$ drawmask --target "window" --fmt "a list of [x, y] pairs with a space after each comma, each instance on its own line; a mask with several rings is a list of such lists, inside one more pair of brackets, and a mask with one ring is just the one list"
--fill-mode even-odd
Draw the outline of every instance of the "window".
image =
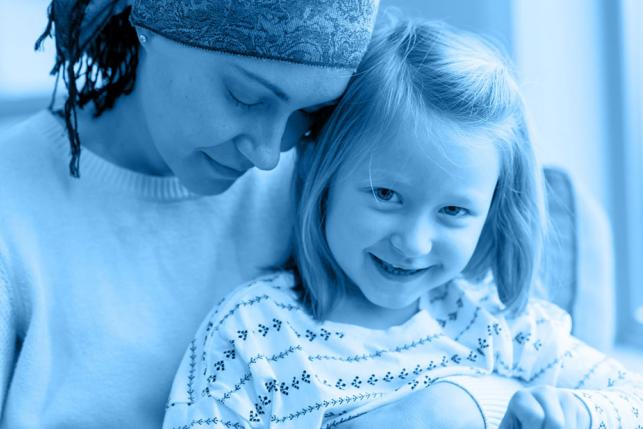
[[643, 347], [643, 60], [643, 44], [643, 29], [640, 24], [643, 20], [643, 4], [638, 0], [622, 0], [621, 16], [622, 24], [622, 61], [623, 127], [622, 150], [618, 151], [621, 159], [614, 159], [614, 172], [621, 175], [620, 180], [623, 186], [623, 196], [626, 204], [623, 208], [623, 223], [617, 233], [620, 237], [619, 249], [617, 249], [617, 259], [620, 254], [622, 260], [617, 260], [617, 280], [623, 282], [619, 302], [622, 309], [619, 322], [621, 340]]
[[19, 1], [0, 1], [0, 125], [8, 123], [29, 115], [38, 110], [44, 108], [48, 105], [55, 78], [48, 74], [54, 63], [54, 40], [46, 40], [43, 52], [34, 52], [34, 43], [45, 27], [47, 22], [47, 14], [48, 0], [21, 0]]

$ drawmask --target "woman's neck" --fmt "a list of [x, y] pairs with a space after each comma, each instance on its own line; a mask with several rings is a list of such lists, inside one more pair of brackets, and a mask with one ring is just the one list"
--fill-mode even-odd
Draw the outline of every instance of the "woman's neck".
[[78, 129], [80, 137], [81, 145], [107, 161], [126, 169], [149, 175], [166, 176], [172, 174], [168, 167], [156, 149], [146, 123], [137, 94], [135, 90], [132, 94], [119, 96], [113, 108], [105, 111], [98, 117], [93, 116], [93, 105], [89, 104], [84, 109], [78, 109]]

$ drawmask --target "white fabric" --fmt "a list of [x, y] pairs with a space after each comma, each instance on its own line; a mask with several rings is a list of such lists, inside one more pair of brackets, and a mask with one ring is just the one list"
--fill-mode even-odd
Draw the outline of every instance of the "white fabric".
[[[547, 384], [565, 388], [579, 388], [578, 393], [592, 411], [594, 429], [605, 423], [610, 428], [617, 419], [627, 428], [643, 423], [643, 414], [635, 413], [633, 407], [643, 410], [643, 381], [639, 375], [626, 373], [621, 365], [570, 336], [570, 317], [557, 307], [544, 301], [533, 300], [519, 317], [508, 319], [498, 314], [500, 304], [493, 284], [472, 285], [460, 280], [433, 291], [420, 302], [421, 310], [402, 325], [380, 330], [329, 321], [315, 321], [299, 303], [292, 273], [278, 272], [256, 280], [234, 292], [210, 313], [202, 324], [184, 357], [173, 385], [163, 428], [168, 429], [201, 426], [301, 428], [331, 427], [443, 379], [456, 381], [453, 376], [498, 374], [519, 379], [527, 385]], [[515, 386], [499, 385], [488, 388], [462, 379], [459, 385], [476, 397], [489, 428], [497, 426]], [[609, 400], [614, 405], [599, 412], [593, 407], [595, 403]]]
[[68, 175], [68, 143], [62, 125], [46, 111], [2, 133], [0, 153], [0, 428], [22, 429], [31, 428], [160, 428], [171, 382], [187, 344], [210, 307], [235, 286], [259, 275], [263, 268], [283, 263], [289, 252], [291, 219], [289, 195], [294, 153], [284, 154], [278, 168], [270, 172], [248, 171], [226, 194], [203, 198], [189, 193], [174, 177], [152, 177], [119, 168], [86, 150], [82, 151], [80, 180]]
[[469, 376], [456, 376], [446, 377], [436, 382], [448, 382], [456, 385], [463, 389], [475, 400], [478, 405], [484, 421], [484, 429], [497, 429], [506, 411], [512, 396], [519, 390], [525, 387], [518, 379], [496, 376], [490, 376], [479, 377]]

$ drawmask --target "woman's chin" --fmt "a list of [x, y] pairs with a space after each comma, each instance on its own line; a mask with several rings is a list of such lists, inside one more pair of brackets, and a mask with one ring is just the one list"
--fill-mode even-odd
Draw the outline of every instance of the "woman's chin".
[[225, 192], [234, 184], [236, 180], [234, 180], [195, 178], [185, 179], [179, 178], [182, 185], [192, 193], [203, 196], [212, 196], [221, 194]]

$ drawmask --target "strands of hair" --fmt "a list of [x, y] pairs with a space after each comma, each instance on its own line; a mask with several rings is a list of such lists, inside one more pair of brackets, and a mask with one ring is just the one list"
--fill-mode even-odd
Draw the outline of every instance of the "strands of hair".
[[[129, 94], [133, 90], [138, 63], [139, 47], [135, 30], [129, 22], [130, 7], [112, 16], [89, 37], [86, 43], [81, 44], [81, 28], [90, 0], [79, 0], [74, 3], [70, 12], [70, 18], [68, 23], [63, 24], [57, 16], [53, 1], [49, 6], [47, 27], [36, 42], [35, 48], [39, 49], [46, 38], [51, 36], [53, 26], [57, 32], [67, 32], [67, 47], [56, 42], [56, 60], [51, 75], [62, 77], [67, 89], [67, 96], [62, 111], [56, 112], [64, 117], [71, 150], [71, 159], [69, 165], [70, 176], [80, 178], [80, 139], [78, 131], [77, 108], [82, 108], [90, 102], [94, 104], [94, 116], [98, 117], [105, 111], [113, 107], [117, 98], [123, 94]], [[56, 94], [55, 88], [49, 110], [52, 110]], [[78, 79], [82, 79], [82, 86], [78, 88]], [[68, 28], [59, 28], [66, 24]]]

